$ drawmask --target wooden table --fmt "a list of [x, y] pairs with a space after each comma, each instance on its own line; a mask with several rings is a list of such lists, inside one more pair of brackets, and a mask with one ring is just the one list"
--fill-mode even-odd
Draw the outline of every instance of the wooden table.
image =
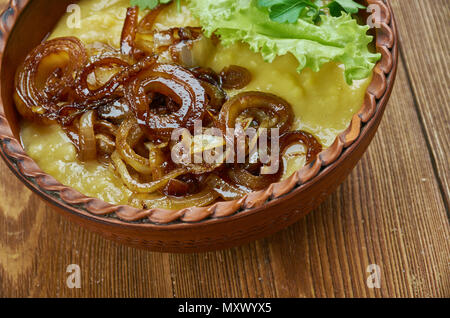
[[[135, 296], [142, 297], [450, 297], [449, 156], [450, 121], [448, 61], [450, 21], [448, 0], [392, 0], [401, 36], [401, 59], [396, 85], [381, 127], [369, 149], [345, 183], [315, 211], [298, 223], [272, 237], [230, 250], [191, 255], [160, 254], [129, 248], [110, 242], [71, 223], [56, 213], [22, 185], [4, 164], [0, 161], [0, 296], [9, 297]], [[69, 289], [66, 285], [68, 264], [79, 264], [81, 272], [81, 289]], [[381, 288], [368, 288], [366, 281], [369, 274], [366, 268], [371, 264], [380, 265]], [[0, 0], [3, 7], [6, 0]]]

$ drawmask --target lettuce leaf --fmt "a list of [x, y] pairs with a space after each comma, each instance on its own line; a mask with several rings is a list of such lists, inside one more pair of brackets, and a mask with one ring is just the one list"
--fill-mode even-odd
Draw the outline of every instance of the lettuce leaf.
[[295, 23], [279, 23], [271, 20], [267, 9], [257, 6], [257, 0], [189, 0], [189, 8], [203, 27], [206, 35], [210, 36], [214, 33], [220, 37], [223, 44], [228, 45], [238, 41], [248, 43], [251, 49], [256, 52], [260, 52], [266, 61], [271, 62], [277, 57], [289, 53], [293, 54], [299, 62], [298, 73], [307, 67], [317, 72], [324, 63], [335, 61], [344, 65], [346, 81], [350, 84], [355, 80], [366, 79], [381, 56], [370, 52], [368, 46], [372, 39], [367, 33], [369, 27], [358, 25], [355, 19], [349, 14], [344, 13], [340, 17], [322, 16], [321, 23], [317, 25], [299, 18]]

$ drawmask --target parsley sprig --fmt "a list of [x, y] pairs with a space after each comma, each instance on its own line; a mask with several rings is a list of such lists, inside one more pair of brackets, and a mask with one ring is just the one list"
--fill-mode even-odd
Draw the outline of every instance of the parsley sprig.
[[364, 9], [365, 7], [352, 0], [334, 0], [325, 5], [321, 5], [322, 1], [320, 0], [258, 0], [258, 6], [268, 9], [271, 20], [281, 23], [295, 23], [300, 18], [305, 19], [315, 23], [319, 21], [321, 15], [325, 14], [325, 9], [328, 9], [331, 15], [335, 17], [341, 16], [342, 12], [353, 13], [357, 13], [359, 9]]

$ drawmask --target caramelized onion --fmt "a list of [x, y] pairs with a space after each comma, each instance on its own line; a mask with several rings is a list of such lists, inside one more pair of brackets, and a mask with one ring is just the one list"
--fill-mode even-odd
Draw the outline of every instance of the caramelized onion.
[[204, 88], [209, 101], [208, 104], [213, 111], [218, 112], [226, 101], [227, 97], [226, 93], [222, 90], [220, 86], [211, 84], [211, 83], [202, 80], [201, 83], [202, 87]]
[[306, 161], [309, 163], [315, 159], [317, 155], [321, 152], [322, 146], [312, 134], [302, 131], [295, 131], [291, 132], [288, 132], [281, 137], [279, 144], [280, 150], [280, 155], [277, 159], [279, 162], [279, 168], [277, 172], [273, 174], [254, 175], [243, 167], [242, 165], [234, 167], [228, 171], [228, 175], [235, 183], [246, 187], [253, 190], [261, 190], [268, 187], [271, 184], [278, 181], [281, 177], [283, 172], [283, 163], [280, 159], [291, 144], [298, 143], [303, 143], [307, 149]]
[[274, 174], [262, 175], [255, 175], [251, 173], [245, 169], [241, 166], [237, 166], [232, 168], [233, 169], [228, 170], [228, 175], [233, 182], [239, 185], [243, 186], [247, 188], [255, 191], [262, 190], [268, 187], [273, 183], [279, 181], [280, 177], [280, 173], [281, 169], [279, 169], [278, 173]]
[[182, 65], [186, 67], [192, 67], [196, 64], [192, 50], [193, 43], [198, 40], [202, 38], [202, 32], [201, 28], [197, 27], [186, 27], [182, 28], [173, 28], [167, 31], [162, 32], [171, 32], [171, 37], [172, 43], [168, 49], [173, 62]]
[[155, 32], [153, 37], [159, 37], [160, 39], [164, 39], [161, 46], [165, 46], [174, 45], [181, 43], [181, 42], [190, 43], [193, 41], [197, 40], [202, 37], [202, 29], [199, 27], [177, 27]]
[[108, 121], [104, 120], [97, 120], [95, 123], [95, 130], [96, 134], [98, 132], [111, 136], [116, 136], [117, 128], [115, 125]]
[[157, 180], [147, 183], [142, 183], [137, 180], [131, 176], [129, 172], [125, 163], [117, 152], [114, 152], [111, 156], [112, 161], [117, 171], [125, 185], [131, 190], [137, 193], [152, 193], [157, 191], [165, 186], [170, 180], [178, 177], [186, 173], [185, 169], [181, 168], [173, 170], [165, 175], [161, 178]]
[[[194, 27], [174, 28], [162, 31], [153, 30], [156, 19], [166, 5], [160, 5], [138, 22], [139, 8], [128, 8], [120, 42], [120, 52], [105, 44], [95, 44], [86, 49], [78, 39], [71, 37], [54, 39], [43, 43], [30, 53], [16, 74], [16, 89], [14, 97], [19, 112], [27, 118], [38, 119], [44, 123], [56, 121], [61, 124], [78, 151], [80, 160], [87, 161], [97, 159], [110, 162], [127, 188], [134, 193], [132, 203], [136, 206], [147, 208], [181, 209], [194, 206], [204, 206], [214, 202], [219, 198], [230, 200], [241, 198], [252, 190], [261, 190], [280, 180], [284, 170], [281, 157], [292, 143], [302, 142], [308, 150], [306, 156], [307, 163], [311, 163], [323, 148], [311, 134], [301, 131], [290, 132], [294, 117], [291, 105], [281, 98], [271, 94], [258, 92], [244, 92], [229, 100], [224, 89], [242, 89], [252, 81], [251, 73], [245, 68], [234, 65], [224, 68], [219, 75], [209, 68], [198, 67], [186, 69], [196, 64], [193, 53], [209, 43], [202, 34], [201, 28]], [[224, 153], [216, 163], [175, 163], [170, 158], [169, 152], [173, 144], [167, 140], [174, 129], [185, 128], [187, 134], [192, 133], [196, 120], [202, 120], [205, 127], [212, 128], [218, 127], [225, 136], [228, 129], [240, 127], [279, 128], [281, 155], [276, 160], [280, 167], [274, 174], [263, 174], [265, 166], [260, 162], [230, 165], [225, 163], [232, 151]], [[213, 151], [216, 144], [212, 138], [205, 138], [198, 149], [187, 154], [192, 157], [201, 152]], [[255, 145], [258, 135], [253, 139], [245, 140], [251, 150]], [[157, 64], [158, 59], [171, 61], [176, 64]], [[221, 148], [226, 144], [219, 131]], [[247, 162], [252, 162], [253, 157], [247, 156]], [[88, 50], [92, 57], [88, 62]]]
[[152, 143], [146, 143], [145, 146], [146, 146], [149, 153], [149, 160], [151, 172], [153, 179], [157, 179], [161, 178], [164, 174], [164, 166], [166, 163], [165, 157], [162, 148], [166, 148], [167, 144], [164, 144], [156, 145]]
[[90, 110], [96, 109], [103, 106], [110, 101], [103, 99], [99, 100], [87, 101], [79, 103], [73, 102], [66, 104], [61, 104], [59, 108], [53, 115], [51, 118], [55, 119], [59, 123], [63, 126], [70, 125], [74, 120], [87, 111]]
[[222, 85], [224, 89], [241, 89], [247, 86], [252, 80], [252, 76], [250, 72], [245, 68], [236, 65], [232, 65], [223, 69], [220, 74], [222, 81]]
[[119, 99], [97, 108], [97, 113], [99, 117], [107, 121], [111, 122], [115, 124], [119, 124], [125, 119], [130, 116], [134, 116], [127, 102], [124, 98]]
[[164, 194], [171, 196], [178, 196], [176, 197], [185, 196], [189, 191], [189, 186], [187, 183], [177, 179], [173, 179], [169, 181], [164, 190]]
[[[226, 128], [235, 128], [237, 119], [244, 111], [261, 110], [266, 114], [266, 118], [271, 120], [276, 119], [277, 123], [271, 127], [265, 127], [268, 128], [279, 128], [279, 133], [282, 134], [290, 129], [293, 122], [294, 114], [291, 105], [283, 99], [275, 95], [261, 92], [245, 92], [237, 95], [225, 103], [222, 108], [218, 119], [220, 127], [224, 134], [226, 134]], [[259, 116], [257, 112], [254, 113]]]
[[68, 126], [63, 126], [62, 128], [65, 133], [72, 143], [76, 149], [78, 154], [80, 152], [80, 148], [79, 143], [80, 145], [79, 126], [79, 122], [74, 122], [72, 125]]
[[98, 153], [105, 157], [110, 156], [115, 150], [115, 142], [110, 136], [103, 134], [96, 134], [95, 139], [96, 137], [96, 143], [98, 151]]
[[146, 15], [144, 17], [139, 23], [138, 28], [138, 32], [144, 34], [149, 33], [153, 30], [154, 24], [159, 15], [162, 11], [162, 10], [168, 6], [168, 4], [160, 4], [155, 8], [153, 9]]
[[184, 197], [177, 197], [161, 195], [147, 195], [139, 194], [135, 195], [131, 203], [133, 206], [146, 209], [158, 208], [170, 210], [180, 210], [185, 208], [206, 206], [216, 201], [219, 196], [219, 194], [213, 190], [207, 188], [196, 194], [188, 195]]
[[210, 68], [198, 67], [189, 69], [199, 81], [205, 90], [207, 96], [209, 101], [208, 103], [211, 108], [214, 112], [218, 112], [221, 108], [228, 98], [226, 93], [222, 88], [222, 81], [221, 77], [217, 74]]
[[172, 61], [185, 67], [191, 67], [195, 65], [196, 64], [192, 50], [190, 44], [185, 42], [181, 42], [177, 44], [170, 47], [169, 50], [172, 60]]
[[137, 171], [144, 174], [151, 174], [152, 170], [149, 159], [143, 157], [137, 154], [133, 149], [134, 146], [142, 136], [143, 134], [136, 121], [134, 118], [130, 118], [123, 121], [119, 128], [117, 132], [116, 138], [117, 152], [123, 160]]
[[138, 24], [139, 13], [139, 9], [136, 5], [135, 7], [131, 7], [127, 9], [127, 11], [124, 26], [122, 31], [120, 45], [121, 43], [121, 53], [124, 55], [129, 55], [133, 57], [138, 60], [143, 57], [143, 52], [138, 49], [135, 43]]
[[194, 75], [197, 78], [204, 81], [217, 86], [222, 86], [222, 79], [215, 71], [210, 68], [204, 67], [194, 67], [196, 68], [191, 68], [190, 70]]
[[289, 146], [295, 143], [303, 143], [307, 149], [306, 160], [306, 164], [308, 164], [315, 160], [317, 156], [322, 150], [322, 146], [318, 140], [311, 134], [307, 132], [303, 131], [291, 131], [280, 137], [280, 148], [284, 153]]
[[[134, 111], [140, 125], [151, 135], [155, 135], [170, 136], [173, 130], [182, 127], [189, 129], [193, 128], [195, 120], [201, 120], [206, 112], [206, 96], [205, 91], [198, 80], [188, 71], [180, 66], [168, 64], [157, 64], [149, 70], [141, 74], [127, 85], [125, 89], [125, 94], [131, 107]], [[150, 109], [151, 99], [147, 93], [157, 93], [169, 97], [180, 106], [177, 111], [166, 115], [157, 114], [154, 109]]]
[[[120, 85], [124, 84], [143, 70], [150, 68], [156, 61], [157, 57], [155, 56], [149, 56], [130, 66], [128, 63], [118, 58], [112, 57], [108, 57], [97, 60], [87, 65], [79, 75], [79, 79], [77, 81], [76, 92], [81, 100], [98, 100], [107, 97], [111, 97]], [[90, 89], [87, 82], [88, 75], [92, 73], [97, 68], [106, 66], [111, 67], [112, 65], [121, 66], [125, 68], [115, 75], [102, 86], [94, 90]]]
[[102, 98], [107, 92], [112, 92], [121, 84], [111, 78], [105, 83], [100, 87], [94, 90], [91, 90], [88, 83], [88, 76], [94, 72], [99, 68], [111, 68], [116, 67], [125, 68], [129, 66], [129, 64], [121, 59], [116, 57], [104, 57], [106, 58], [97, 59], [92, 62], [88, 63], [78, 75], [77, 83], [76, 87], [76, 91], [80, 98], [81, 99], [88, 99], [86, 98], [98, 99]]
[[225, 180], [214, 174], [210, 174], [206, 180], [206, 182], [210, 187], [212, 189], [218, 193], [224, 200], [235, 200], [241, 198], [250, 192], [250, 190], [245, 190], [239, 187], [225, 181]]
[[[87, 54], [84, 46], [81, 41], [74, 37], [67, 37], [63, 38], [58, 38], [48, 41], [42, 43], [33, 50], [27, 57], [19, 69], [16, 76], [16, 104], [18, 104], [18, 109], [22, 111], [27, 118], [34, 114], [38, 117], [45, 117], [54, 119], [59, 107], [59, 103], [67, 99], [71, 89], [74, 85], [74, 76], [77, 71], [83, 67], [87, 59]], [[47, 63], [48, 58], [53, 58]]]
[[80, 160], [84, 161], [95, 160], [97, 157], [96, 145], [96, 141], [94, 129], [95, 119], [96, 121], [95, 112], [91, 110], [82, 115], [80, 119], [79, 126], [79, 147], [80, 153], [79, 151]]

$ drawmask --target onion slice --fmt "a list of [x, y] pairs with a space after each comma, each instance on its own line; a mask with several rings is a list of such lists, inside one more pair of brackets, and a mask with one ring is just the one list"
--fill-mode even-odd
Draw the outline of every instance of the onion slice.
[[168, 4], [159, 4], [158, 6], [153, 9], [146, 15], [142, 19], [139, 23], [138, 28], [138, 32], [144, 34], [151, 33], [153, 29], [155, 22], [162, 10], [168, 6]]
[[[267, 188], [271, 184], [279, 181], [282, 176], [284, 168], [283, 167], [283, 162], [281, 158], [291, 144], [296, 143], [303, 143], [307, 148], [307, 157], [306, 155], [307, 164], [311, 163], [322, 150], [322, 146], [312, 134], [302, 131], [292, 131], [294, 132], [289, 132], [280, 137], [280, 156], [275, 160], [279, 161], [278, 170], [276, 173], [268, 174], [255, 175], [245, 169], [245, 167], [241, 165], [232, 167], [228, 172], [228, 175], [232, 181], [247, 188], [257, 191]], [[261, 171], [264, 171], [265, 167], [261, 167]]]
[[323, 147], [317, 139], [311, 134], [307, 132], [303, 131], [292, 131], [287, 133], [280, 137], [280, 147], [282, 150], [283, 155], [289, 146], [295, 143], [302, 143], [306, 146], [307, 150], [306, 159], [306, 164], [309, 164], [316, 159], [317, 155], [322, 151]]
[[219, 127], [225, 135], [227, 132], [227, 128], [235, 128], [237, 118], [245, 111], [252, 111], [253, 115], [260, 117], [261, 112], [257, 110], [261, 110], [266, 114], [266, 118], [261, 118], [260, 121], [265, 120], [271, 121], [275, 118], [277, 120], [276, 124], [265, 128], [279, 128], [279, 133], [282, 134], [290, 129], [294, 118], [294, 114], [291, 105], [283, 99], [275, 95], [261, 92], [245, 92], [237, 95], [225, 103], [222, 108], [218, 119], [220, 127]]
[[16, 90], [16, 103], [21, 105], [17, 108], [24, 112], [25, 117], [30, 117], [33, 113], [37, 117], [56, 118], [60, 103], [67, 100], [75, 81], [74, 76], [84, 65], [87, 60], [87, 53], [85, 48], [81, 41], [74, 37], [64, 37], [47, 41], [42, 43], [31, 52], [17, 71], [15, 84]]
[[143, 134], [136, 121], [134, 118], [131, 117], [123, 121], [119, 128], [117, 132], [116, 139], [117, 152], [123, 160], [137, 171], [144, 174], [151, 174], [153, 170], [148, 159], [139, 155], [133, 150], [133, 146], [139, 141]]
[[133, 56], [137, 60], [143, 57], [143, 52], [136, 48], [135, 39], [136, 41], [136, 35], [138, 27], [139, 9], [136, 5], [135, 7], [131, 7], [127, 9], [126, 17], [122, 31], [120, 45], [121, 43], [121, 54], [126, 55]]
[[142, 183], [137, 180], [131, 176], [129, 172], [125, 163], [120, 156], [117, 151], [111, 155], [111, 159], [117, 171], [125, 185], [132, 191], [139, 193], [153, 193], [157, 191], [167, 185], [170, 180], [178, 177], [188, 172], [182, 168], [176, 169], [168, 173], [161, 178], [152, 182], [146, 183]]
[[186, 197], [178, 197], [159, 195], [156, 194], [152, 195], [147, 195], [139, 194], [135, 195], [131, 203], [135, 207], [147, 209], [157, 208], [171, 210], [179, 210], [192, 207], [199, 207], [206, 206], [213, 203], [219, 198], [219, 194], [213, 190], [206, 188], [198, 193], [185, 196]]
[[[81, 72], [77, 81], [76, 90], [79, 99], [85, 101], [92, 101], [101, 99], [107, 97], [114, 97], [113, 94], [119, 87], [129, 81], [142, 71], [151, 67], [156, 61], [158, 57], [154, 56], [149, 56], [132, 65], [130, 65], [126, 62], [118, 58], [112, 57], [106, 57], [88, 64]], [[98, 67], [112, 66], [114, 65], [123, 67], [122, 71], [121, 71], [108, 80], [103, 86], [94, 90], [90, 89], [87, 82], [88, 75], [92, 73]]]
[[206, 180], [206, 182], [210, 188], [217, 192], [223, 200], [235, 200], [241, 198], [252, 191], [250, 190], [245, 190], [241, 187], [239, 187], [225, 181], [225, 180], [214, 174], [210, 174]]
[[96, 144], [96, 139], [94, 129], [96, 119], [96, 115], [94, 111], [90, 110], [82, 115], [79, 122], [79, 154], [80, 160], [85, 161], [95, 160], [97, 157]]
[[[149, 70], [140, 74], [125, 87], [125, 95], [138, 120], [139, 125], [141, 125], [149, 135], [169, 137], [174, 129], [181, 128], [193, 129], [196, 120], [202, 120], [206, 111], [206, 93], [200, 82], [187, 70], [180, 66], [168, 64], [156, 64]], [[165, 115], [158, 114], [154, 109], [150, 109], [151, 99], [148, 93], [158, 93], [171, 98], [174, 102], [180, 106], [178, 110], [169, 114]]]
[[247, 86], [251, 82], [252, 78], [251, 74], [246, 68], [235, 65], [230, 65], [222, 70], [220, 74], [223, 83], [222, 87], [225, 89], [241, 89]]

